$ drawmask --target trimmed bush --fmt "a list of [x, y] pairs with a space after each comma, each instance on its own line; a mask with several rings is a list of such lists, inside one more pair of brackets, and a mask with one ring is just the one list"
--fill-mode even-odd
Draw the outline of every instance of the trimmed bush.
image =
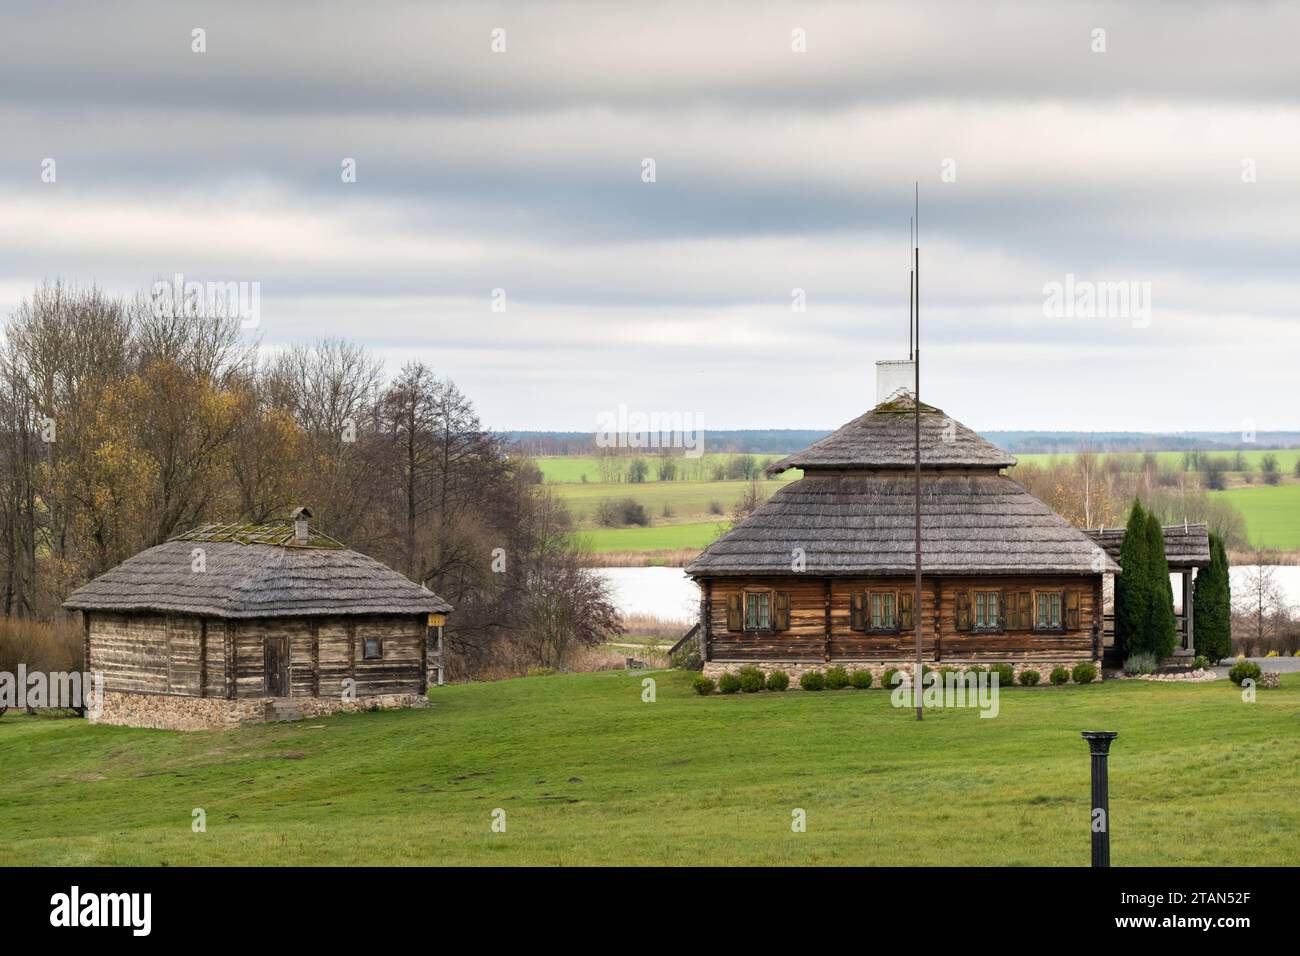
[[702, 696], [706, 696], [713, 693], [716, 686], [714, 681], [702, 674], [696, 674], [693, 678], [691, 684], [696, 693]]
[[999, 663], [992, 666], [991, 673], [997, 673], [999, 677], [999, 687], [1009, 687], [1014, 685], [1015, 681], [1014, 669], [1012, 665], [1005, 663]]
[[988, 669], [981, 665], [977, 664], [973, 664], [966, 667], [965, 672], [969, 674], [979, 674], [986, 673]]
[[1239, 659], [1229, 670], [1228, 675], [1233, 684], [1240, 686], [1247, 677], [1258, 683], [1261, 675], [1261, 668], [1254, 662]]
[[724, 694], [733, 694], [737, 692], [741, 689], [741, 684], [740, 677], [736, 674], [729, 672], [725, 672], [719, 679], [718, 686], [719, 691]]
[[872, 686], [873, 678], [871, 671], [866, 669], [860, 669], [853, 672], [850, 676], [850, 682], [851, 686], [857, 689], [867, 689]]
[[766, 682], [765, 676], [761, 670], [755, 667], [749, 666], [741, 668], [738, 677], [741, 690], [747, 693], [754, 693], [764, 689]]
[[886, 689], [889, 690], [894, 688], [894, 676], [899, 673], [899, 668], [889, 667], [882, 673], [881, 686]]
[[1084, 684], [1093, 682], [1096, 678], [1097, 674], [1097, 666], [1091, 662], [1080, 662], [1074, 666], [1071, 675], [1074, 682], [1078, 684]]
[[818, 670], [808, 671], [801, 675], [799, 681], [801, 688], [808, 691], [820, 691], [825, 689], [827, 685], [825, 674]]
[[1209, 661], [1204, 655], [1196, 655], [1193, 660], [1193, 669], [1205, 669], [1209, 667]]
[[1041, 675], [1037, 670], [1031, 669], [1025, 669], [1020, 672], [1019, 681], [1023, 686], [1033, 686], [1039, 683]]
[[1068, 669], [1063, 666], [1055, 666], [1049, 674], [1050, 683], [1056, 686], [1060, 686], [1069, 682], [1070, 678], [1070, 673]]
[[788, 673], [782, 670], [776, 670], [769, 674], [766, 679], [766, 689], [773, 691], [786, 691], [790, 683], [790, 677]]
[[1123, 671], [1127, 676], [1147, 675], [1155, 673], [1157, 666], [1157, 660], [1152, 653], [1133, 654], [1123, 662]]
[[849, 686], [850, 680], [847, 670], [841, 666], [832, 666], [825, 671], [825, 685], [827, 689], [835, 690], [844, 688]]

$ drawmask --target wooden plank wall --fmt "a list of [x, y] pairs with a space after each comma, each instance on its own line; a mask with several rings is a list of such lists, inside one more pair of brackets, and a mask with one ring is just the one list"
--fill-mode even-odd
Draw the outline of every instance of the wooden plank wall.
[[90, 658], [94, 669], [103, 672], [106, 690], [124, 692], [169, 693], [168, 631], [166, 618], [160, 615], [133, 615], [98, 611], [93, 613], [90, 625]]
[[[1061, 576], [962, 578], [927, 577], [923, 582], [921, 612], [923, 635], [922, 654], [927, 660], [1015, 660], [1090, 659], [1093, 651], [1093, 620], [1099, 612], [1095, 576]], [[709, 582], [706, 616], [709, 627], [709, 658], [717, 661], [772, 660], [801, 661], [836, 660], [905, 660], [915, 656], [914, 632], [882, 634], [855, 631], [850, 628], [851, 593], [876, 588], [901, 591], [914, 587], [911, 578], [831, 578], [793, 576], [777, 578], [713, 578]], [[1080, 591], [1080, 627], [1059, 634], [1012, 631], [993, 633], [958, 632], [956, 628], [956, 596], [961, 590], [994, 590], [1075, 589]], [[791, 629], [778, 633], [728, 632], [726, 624], [728, 596], [742, 592], [747, 588], [768, 588], [791, 593]], [[830, 599], [829, 636], [826, 611], [828, 590]]]
[[[183, 615], [94, 613], [88, 621], [88, 666], [104, 673], [106, 689], [113, 691], [225, 698], [262, 697], [265, 693], [265, 641], [272, 636], [288, 637], [290, 687], [292, 696], [341, 696], [346, 678], [354, 677], [358, 696], [420, 692], [424, 616], [394, 616], [264, 619], [234, 622]], [[365, 637], [379, 637], [383, 642], [382, 660], [363, 661]]]
[[[420, 680], [420, 644], [424, 634], [423, 619], [418, 617], [375, 616], [371, 617], [331, 617], [307, 619], [263, 619], [238, 622], [236, 643], [239, 665], [237, 681], [239, 698], [265, 695], [265, 640], [270, 635], [289, 637], [291, 694], [296, 697], [314, 696], [333, 697], [342, 696], [345, 678], [355, 678], [357, 696], [418, 692]], [[383, 642], [383, 659], [370, 661], [363, 660], [365, 637], [379, 637]]]

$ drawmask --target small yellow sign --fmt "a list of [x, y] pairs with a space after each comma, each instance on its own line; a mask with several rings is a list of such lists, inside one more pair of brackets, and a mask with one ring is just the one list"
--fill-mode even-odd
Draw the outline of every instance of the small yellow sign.
[[445, 614], [428, 614], [427, 626], [432, 627], [440, 627], [444, 625], [446, 617]]

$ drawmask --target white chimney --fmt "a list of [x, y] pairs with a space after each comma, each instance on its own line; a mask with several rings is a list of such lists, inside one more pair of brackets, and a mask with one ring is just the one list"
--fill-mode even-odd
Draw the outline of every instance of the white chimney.
[[306, 543], [309, 538], [309, 520], [312, 515], [311, 511], [305, 507], [300, 507], [295, 509], [291, 516], [294, 527], [294, 538], [297, 543]]
[[876, 404], [879, 404], [888, 400], [902, 389], [910, 396], [914, 394], [915, 382], [915, 363], [910, 360], [885, 360], [876, 362], [877, 380]]

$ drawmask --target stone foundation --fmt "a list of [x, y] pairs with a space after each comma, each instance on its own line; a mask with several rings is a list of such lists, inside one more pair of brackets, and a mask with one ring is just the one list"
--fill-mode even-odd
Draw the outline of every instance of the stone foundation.
[[274, 699], [282, 707], [279, 715], [273, 710], [271, 698], [250, 698], [233, 700], [172, 695], [105, 692], [102, 710], [98, 716], [89, 718], [94, 723], [171, 730], [194, 730], [227, 729], [245, 724], [284, 719], [283, 714], [295, 712], [301, 718], [314, 718], [336, 713], [428, 706], [428, 698], [418, 694], [396, 694], [365, 697], [349, 702], [338, 698], [304, 697]]
[[[870, 662], [834, 661], [830, 662], [756, 661], [709, 661], [704, 664], [703, 671], [704, 675], [715, 680], [727, 672], [738, 673], [741, 668], [748, 666], [756, 667], [766, 675], [778, 670], [785, 671], [791, 678], [791, 689], [798, 688], [799, 677], [806, 672], [817, 670], [824, 671], [833, 666], [840, 666], [851, 674], [858, 670], [869, 670], [873, 676], [873, 687], [879, 688], [885, 671], [892, 668], [909, 675], [913, 673], [915, 661]], [[1048, 686], [1050, 673], [1057, 665], [1072, 669], [1080, 660], [1065, 660], [1016, 662], [1012, 661], [985, 662], [981, 661], [926, 661], [925, 666], [937, 670], [943, 667], [951, 667], [964, 672], [968, 666], [978, 666], [987, 670], [998, 663], [1011, 663], [1017, 681], [1022, 670], [1037, 670], [1041, 676], [1040, 684]], [[1100, 661], [1092, 661], [1098, 669], [1098, 681], [1101, 674]]]

